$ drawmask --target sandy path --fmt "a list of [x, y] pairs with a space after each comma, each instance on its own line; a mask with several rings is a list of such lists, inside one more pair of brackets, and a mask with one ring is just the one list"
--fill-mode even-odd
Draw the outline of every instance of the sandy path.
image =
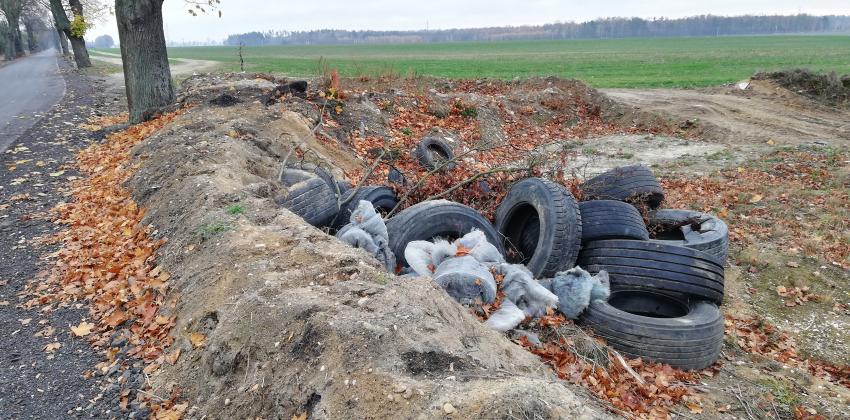
[[[170, 64], [172, 76], [189, 76], [195, 73], [209, 72], [215, 69], [220, 63], [215, 61], [205, 60], [183, 59], [177, 59], [175, 63]], [[91, 58], [97, 60], [120, 66], [122, 65], [121, 55], [117, 54], [97, 51], [91, 53]]]

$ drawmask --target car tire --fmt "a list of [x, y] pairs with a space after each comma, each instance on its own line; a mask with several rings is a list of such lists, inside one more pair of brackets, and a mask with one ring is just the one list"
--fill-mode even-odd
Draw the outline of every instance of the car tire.
[[563, 186], [542, 178], [528, 178], [513, 184], [504, 199], [499, 205], [496, 212], [496, 229], [504, 239], [503, 247], [508, 251], [508, 261], [525, 264], [535, 277], [551, 277], [559, 272], [573, 267], [581, 247], [582, 225], [578, 203], [569, 191]]
[[641, 165], [632, 165], [613, 169], [588, 180], [581, 185], [582, 201], [599, 200], [613, 200], [629, 202], [638, 206], [646, 206], [650, 209], [658, 208], [664, 199], [664, 192], [658, 180], [647, 166]]
[[619, 239], [649, 240], [649, 233], [642, 217], [635, 207], [625, 202], [609, 200], [596, 200], [579, 203], [582, 225], [582, 242], [585, 243], [598, 240]]
[[384, 186], [362, 186], [358, 189], [351, 189], [346, 191], [343, 195], [341, 201], [342, 205], [335, 219], [331, 225], [334, 229], [339, 229], [349, 223], [351, 214], [362, 200], [371, 202], [375, 208], [380, 213], [387, 213], [397, 206], [398, 200], [396, 194], [391, 188]]
[[631, 289], [652, 290], [668, 293], [681, 294], [701, 300], [707, 300], [718, 304], [722, 303], [724, 290], [724, 268], [722, 262], [712, 255], [694, 249], [648, 241], [624, 240], [604, 240], [587, 243], [583, 248], [578, 260], [580, 266], [592, 273], [604, 270], [608, 272], [612, 290], [627, 288]]
[[468, 233], [473, 229], [481, 230], [485, 235], [488, 241], [493, 244], [503, 256], [504, 252], [499, 235], [488, 220], [472, 208], [461, 204], [444, 200], [433, 200], [416, 204], [400, 212], [386, 222], [389, 236], [390, 247], [395, 256], [399, 267], [406, 267], [407, 263], [404, 257], [404, 252], [408, 243], [419, 240], [431, 241], [436, 238], [451, 239], [457, 239]]
[[[425, 168], [429, 170], [435, 170], [446, 161], [454, 159], [454, 154], [450, 145], [442, 139], [437, 137], [425, 137], [420, 141], [415, 150], [414, 154], [420, 164]], [[451, 169], [456, 165], [453, 163], [448, 163], [443, 169]]]
[[652, 212], [649, 216], [648, 228], [653, 241], [696, 249], [713, 255], [725, 263], [727, 261], [729, 244], [728, 239], [728, 227], [722, 220], [710, 214], [688, 210], [673, 210], [665, 209]]
[[724, 319], [717, 305], [704, 301], [688, 301], [675, 296], [647, 290], [615, 290], [608, 301], [594, 300], [579, 318], [579, 324], [590, 328], [597, 336], [605, 339], [610, 346], [629, 357], [640, 357], [654, 362], [665, 363], [677, 368], [688, 370], [704, 369], [714, 364], [719, 357], [724, 335]]

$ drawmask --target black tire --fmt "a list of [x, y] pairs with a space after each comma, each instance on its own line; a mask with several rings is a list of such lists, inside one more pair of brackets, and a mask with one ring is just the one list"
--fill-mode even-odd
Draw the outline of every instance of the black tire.
[[703, 369], [712, 365], [719, 357], [724, 335], [724, 320], [720, 310], [715, 304], [703, 301], [688, 301], [673, 296], [651, 291], [622, 290], [613, 292], [608, 301], [596, 300], [592, 302], [579, 319], [579, 323], [590, 328], [596, 335], [605, 339], [610, 346], [627, 356], [644, 358], [651, 361], [665, 363], [677, 368], [689, 370]]
[[608, 200], [597, 200], [579, 203], [582, 225], [582, 242], [586, 243], [591, 241], [611, 239], [624, 239], [649, 240], [649, 233], [642, 217], [635, 207], [625, 202]]
[[718, 304], [722, 303], [724, 290], [724, 270], [722, 262], [712, 255], [694, 249], [648, 241], [624, 240], [604, 240], [587, 243], [582, 250], [578, 260], [580, 266], [592, 273], [604, 270], [609, 274], [612, 290], [628, 288], [682, 294], [699, 299], [708, 300]]
[[344, 193], [342, 201], [343, 204], [334, 221], [331, 225], [335, 229], [339, 229], [349, 223], [350, 216], [361, 200], [370, 201], [379, 213], [388, 213], [397, 205], [398, 201], [396, 194], [391, 188], [384, 186], [363, 186], [357, 190], [349, 190]]
[[588, 180], [581, 185], [583, 201], [598, 200], [613, 200], [629, 202], [636, 205], [645, 205], [652, 209], [658, 208], [664, 199], [664, 192], [658, 181], [649, 168], [643, 165], [632, 165], [613, 169]]
[[500, 237], [489, 221], [472, 208], [461, 204], [444, 200], [434, 200], [420, 203], [403, 210], [387, 221], [390, 247], [395, 256], [399, 267], [406, 267], [407, 263], [404, 257], [404, 250], [409, 242], [419, 240], [429, 241], [436, 238], [455, 239], [467, 234], [473, 229], [480, 229], [489, 241], [504, 255], [504, 251]]
[[307, 162], [291, 162], [293, 163], [288, 163], [282, 174], [280, 180], [283, 185], [288, 186], [294, 185], [296, 183], [304, 180], [303, 176], [305, 172], [310, 175], [319, 177], [328, 184], [332, 191], [336, 191], [336, 181], [330, 173], [324, 169], [314, 164]]
[[728, 227], [722, 220], [710, 214], [688, 210], [672, 210], [664, 209], [650, 213], [648, 226], [651, 237], [654, 241], [696, 249], [716, 256], [719, 260], [726, 263], [728, 255]]
[[[414, 154], [420, 164], [428, 170], [433, 170], [438, 168], [443, 162], [454, 159], [454, 154], [450, 145], [442, 139], [437, 137], [425, 137], [420, 142], [415, 149]], [[445, 165], [444, 169], [451, 169], [456, 165], [453, 163]]]
[[573, 267], [581, 247], [582, 225], [578, 203], [568, 190], [563, 186], [542, 178], [527, 178], [514, 184], [496, 210], [496, 229], [504, 239], [504, 246], [508, 253], [508, 261], [515, 263], [523, 263], [537, 277], [553, 277], [556, 273]]
[[285, 195], [277, 199], [276, 202], [304, 219], [308, 223], [317, 227], [322, 227], [327, 225], [336, 215], [338, 210], [337, 201], [335, 194], [324, 180], [318, 177], [313, 176], [303, 181], [296, 183], [290, 187]]

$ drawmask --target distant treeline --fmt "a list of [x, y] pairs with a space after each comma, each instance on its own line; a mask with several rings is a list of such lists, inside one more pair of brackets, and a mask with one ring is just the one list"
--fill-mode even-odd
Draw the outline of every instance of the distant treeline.
[[228, 36], [224, 45], [242, 45], [250, 46], [296, 44], [368, 44], [473, 41], [539, 40], [592, 39], [643, 37], [679, 37], [805, 33], [850, 32], [850, 16], [816, 16], [801, 14], [790, 16], [746, 16], [726, 17], [707, 15], [676, 19], [607, 18], [578, 23], [573, 22], [548, 24], [540, 26], [498, 27], [461, 29], [398, 31], [353, 31], [345, 30], [279, 31], [253, 32]]

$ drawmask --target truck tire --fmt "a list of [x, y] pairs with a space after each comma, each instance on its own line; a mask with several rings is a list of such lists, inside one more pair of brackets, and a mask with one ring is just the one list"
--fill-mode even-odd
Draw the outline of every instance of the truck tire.
[[672, 210], [664, 209], [650, 213], [648, 225], [651, 238], [655, 241], [672, 245], [682, 246], [699, 250], [714, 255], [721, 261], [725, 263], [728, 256], [728, 227], [722, 220], [710, 214], [688, 210]]
[[578, 264], [593, 274], [603, 270], [608, 272], [612, 290], [627, 288], [631, 289], [652, 290], [667, 293], [683, 294], [696, 299], [706, 300], [719, 304], [723, 301], [724, 285], [724, 270], [722, 262], [712, 255], [694, 249], [648, 241], [624, 240], [604, 240], [587, 243], [580, 254]]
[[664, 198], [664, 192], [658, 181], [649, 168], [643, 165], [632, 165], [613, 169], [590, 179], [581, 185], [582, 201], [599, 200], [613, 200], [629, 202], [638, 206], [645, 205], [652, 210], [659, 207]]
[[420, 203], [403, 210], [387, 221], [387, 226], [391, 251], [395, 254], [398, 266], [402, 268], [408, 266], [403, 254], [409, 242], [419, 240], [429, 241], [436, 238], [451, 239], [457, 239], [468, 233], [473, 229], [481, 230], [490, 242], [504, 255], [504, 250], [499, 235], [488, 220], [472, 208], [461, 204], [444, 200], [434, 200]]
[[326, 226], [336, 215], [338, 211], [337, 200], [335, 194], [324, 180], [316, 176], [312, 176], [289, 187], [285, 195], [277, 198], [276, 202], [304, 219], [308, 223], [317, 227]]
[[619, 239], [649, 240], [649, 233], [642, 217], [635, 207], [625, 202], [609, 200], [593, 200], [579, 203], [582, 223], [582, 242], [585, 243], [598, 240]]
[[556, 273], [573, 267], [581, 247], [582, 225], [578, 203], [569, 191], [563, 186], [542, 178], [528, 178], [513, 184], [504, 199], [499, 205], [496, 212], [496, 229], [504, 239], [504, 247], [507, 251], [509, 262], [525, 264], [535, 277], [553, 277]]
[[579, 323], [590, 328], [596, 335], [605, 339], [610, 346], [629, 357], [639, 357], [656, 362], [665, 363], [680, 369], [697, 370], [706, 368], [714, 364], [719, 357], [724, 335], [724, 320], [720, 310], [715, 304], [703, 301], [688, 301], [671, 295], [645, 290], [622, 290], [613, 292], [608, 301], [594, 300], [579, 318]]

